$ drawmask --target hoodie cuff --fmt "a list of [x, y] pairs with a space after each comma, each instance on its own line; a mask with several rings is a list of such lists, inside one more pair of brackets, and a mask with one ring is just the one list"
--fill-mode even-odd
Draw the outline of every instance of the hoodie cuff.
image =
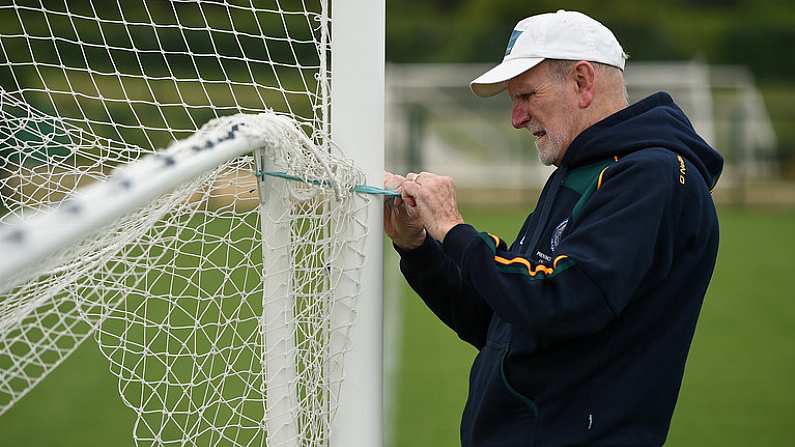
[[443, 247], [444, 253], [456, 263], [459, 267], [463, 266], [464, 257], [467, 249], [473, 242], [482, 240], [476, 229], [470, 225], [461, 223], [455, 226], [448, 232], [443, 241]]
[[438, 258], [444, 256], [439, 246], [439, 242], [435, 241], [426, 231], [426, 238], [420, 246], [414, 249], [403, 249], [393, 243], [393, 247], [400, 256], [401, 260], [409, 264], [413, 267], [420, 268], [436, 263]]

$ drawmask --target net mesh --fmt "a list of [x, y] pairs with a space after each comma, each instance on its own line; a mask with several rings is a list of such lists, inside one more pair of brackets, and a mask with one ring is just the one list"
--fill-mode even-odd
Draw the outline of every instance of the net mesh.
[[[269, 150], [233, 158], [178, 185], [76, 243], [53, 254], [0, 286], [0, 415], [9, 408], [93, 334], [118, 381], [121, 399], [137, 415], [133, 434], [137, 445], [319, 446], [327, 444], [336, 407], [342, 357], [348, 346], [347, 334], [354, 320], [359, 271], [362, 266], [367, 198], [349, 192], [363, 177], [329, 142], [329, 21], [326, 1], [197, 1], [121, 0], [114, 2], [17, 0], [0, 7], [0, 225], [6, 242], [25, 238], [16, 229], [46, 212], [80, 216], [72, 196], [109, 180], [124, 167], [187, 138], [167, 161], [189, 156], [197, 138], [224, 133], [241, 119], [236, 114], [269, 111], [267, 120], [254, 122], [245, 136], [253, 148], [267, 146]], [[303, 178], [305, 182], [255, 177], [254, 172], [272, 168]], [[288, 136], [277, 145], [262, 138], [273, 129]]]

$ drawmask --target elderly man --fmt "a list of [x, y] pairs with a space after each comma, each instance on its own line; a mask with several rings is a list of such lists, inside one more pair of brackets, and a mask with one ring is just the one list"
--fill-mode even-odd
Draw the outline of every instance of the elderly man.
[[462, 339], [480, 350], [471, 371], [469, 393], [461, 424], [462, 446], [554, 446], [587, 445], [658, 446], [665, 441], [700, 308], [713, 270], [718, 246], [718, 221], [710, 193], [722, 169], [722, 158], [698, 136], [687, 118], [666, 93], [658, 93], [628, 107], [623, 80], [625, 53], [612, 33], [597, 21], [577, 12], [561, 11], [524, 18], [513, 30], [503, 62], [471, 83], [475, 94], [486, 97], [506, 90], [512, 101], [513, 126], [532, 133], [542, 163], [557, 166], [512, 244], [465, 224], [458, 210], [452, 179], [425, 172], [404, 177], [386, 173], [385, 185], [400, 189], [403, 198], [385, 207], [385, 229], [401, 256], [401, 271], [430, 309]]

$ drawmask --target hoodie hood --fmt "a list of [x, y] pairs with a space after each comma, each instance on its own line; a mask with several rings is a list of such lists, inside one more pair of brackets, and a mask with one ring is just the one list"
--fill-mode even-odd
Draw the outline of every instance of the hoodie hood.
[[568, 148], [561, 165], [570, 169], [615, 156], [622, 157], [630, 153], [648, 148], [665, 148], [683, 156], [695, 165], [711, 189], [715, 186], [723, 167], [723, 157], [703, 140], [696, 132], [688, 118], [667, 93], [658, 92], [598, 122], [577, 136]]

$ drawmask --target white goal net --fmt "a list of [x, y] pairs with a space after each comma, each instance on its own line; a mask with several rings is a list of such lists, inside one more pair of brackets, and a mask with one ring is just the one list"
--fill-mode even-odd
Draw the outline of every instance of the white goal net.
[[132, 432], [137, 445], [321, 446], [329, 444], [343, 377], [343, 355], [349, 348], [365, 257], [368, 198], [354, 190], [366, 177], [330, 140], [330, 16], [327, 1], [177, 0], [65, 1], [18, 0], [0, 7], [0, 246], [8, 259], [0, 263], [0, 417], [92, 334], [118, 380], [121, 399], [137, 416]]

